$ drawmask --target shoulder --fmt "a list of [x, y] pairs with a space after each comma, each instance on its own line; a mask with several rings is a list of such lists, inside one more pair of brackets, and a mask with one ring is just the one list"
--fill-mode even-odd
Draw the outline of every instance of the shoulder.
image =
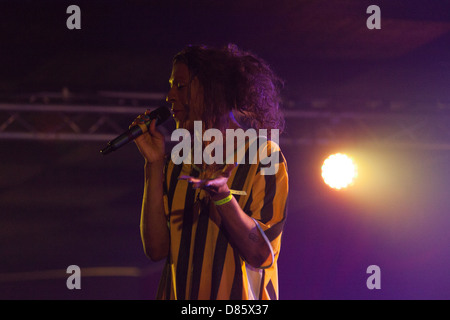
[[271, 140], [264, 138], [259, 138], [258, 148], [259, 166], [259, 172], [263, 175], [274, 175], [279, 173], [279, 169], [282, 169], [283, 172], [287, 172], [287, 165], [286, 160], [281, 150], [279, 143], [275, 140]]

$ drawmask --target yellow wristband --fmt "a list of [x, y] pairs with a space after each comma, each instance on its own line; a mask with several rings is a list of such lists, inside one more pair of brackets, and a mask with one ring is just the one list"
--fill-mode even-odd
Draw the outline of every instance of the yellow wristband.
[[214, 204], [218, 206], [221, 205], [222, 205], [231, 201], [233, 197], [231, 193], [228, 196], [220, 200], [216, 201], [214, 201]]

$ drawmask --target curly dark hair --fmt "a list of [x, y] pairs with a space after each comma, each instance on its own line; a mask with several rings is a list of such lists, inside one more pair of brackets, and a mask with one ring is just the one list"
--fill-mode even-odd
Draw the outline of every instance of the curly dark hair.
[[278, 129], [281, 133], [284, 128], [284, 119], [280, 106], [281, 102], [280, 91], [283, 85], [283, 81], [277, 77], [266, 62], [252, 53], [239, 49], [234, 43], [222, 48], [214, 48], [203, 45], [190, 45], [174, 56], [173, 63], [183, 63], [187, 65], [192, 79], [196, 76], [203, 88], [204, 98], [204, 120], [212, 126], [217, 125], [218, 118], [232, 111], [240, 124], [247, 128], [262, 129]]

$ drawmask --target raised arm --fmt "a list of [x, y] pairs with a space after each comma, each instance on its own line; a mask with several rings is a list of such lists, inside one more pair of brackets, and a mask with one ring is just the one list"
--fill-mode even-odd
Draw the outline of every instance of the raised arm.
[[[154, 261], [160, 260], [166, 257], [169, 251], [169, 232], [166, 218], [164, 210], [163, 193], [163, 177], [165, 148], [164, 143], [164, 137], [155, 127], [156, 119], [150, 123], [149, 132], [138, 137], [135, 141], [138, 148], [145, 160], [145, 180], [142, 205], [140, 224], [141, 237], [144, 250], [147, 256]], [[146, 114], [138, 117], [132, 124], [142, 125], [145, 120]]]

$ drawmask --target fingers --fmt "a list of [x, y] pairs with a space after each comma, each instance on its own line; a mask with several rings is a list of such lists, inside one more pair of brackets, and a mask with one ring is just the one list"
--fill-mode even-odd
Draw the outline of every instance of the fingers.
[[205, 188], [207, 183], [210, 180], [204, 180], [196, 178], [189, 176], [183, 175], [178, 178], [180, 180], [187, 180], [189, 184], [190, 183], [191, 183], [193, 188], [195, 189], [200, 188]]
[[157, 123], [156, 119], [153, 119], [150, 123], [149, 127], [148, 128], [149, 131], [151, 135], [160, 135], [159, 131], [156, 130], [156, 121]]
[[165, 138], [163, 134], [156, 129], [156, 119], [152, 119], [149, 115], [151, 111], [147, 110], [146, 112], [136, 117], [132, 123], [131, 122], [130, 128], [134, 126], [139, 126], [144, 134], [139, 135], [133, 140], [136, 144], [138, 149], [148, 163], [152, 163], [157, 162], [164, 161], [165, 155]]
[[180, 180], [185, 180], [189, 183], [192, 184], [193, 189], [199, 189], [197, 188], [203, 189], [209, 192], [210, 193], [214, 194], [218, 192], [223, 189], [224, 189], [228, 190], [227, 183], [228, 178], [224, 177], [220, 177], [213, 179], [202, 179], [196, 178], [189, 176], [183, 175], [178, 178]]
[[195, 178], [191, 176], [190, 176], [183, 175], [178, 178], [180, 180], [185, 180], [189, 182], [187, 183], [191, 183], [194, 189], [200, 188], [207, 189], [211, 187], [212, 185], [210, 182], [213, 180]]
[[[130, 128], [134, 126], [140, 125], [139, 126], [145, 125], [145, 121], [146, 122], [150, 120], [149, 116], [144, 113], [144, 114], [139, 115], [131, 124], [129, 127]], [[144, 130], [147, 131], [147, 128]]]
[[191, 181], [193, 179], [197, 179], [190, 176], [184, 175], [182, 175], [177, 178], [180, 180], [186, 180]]
[[224, 168], [222, 172], [222, 176], [224, 176], [228, 178], [231, 174], [232, 170], [236, 167], [237, 167], [237, 163], [232, 163], [234, 164], [227, 164]]
[[141, 114], [138, 116], [136, 118], [132, 123], [130, 126], [130, 127], [133, 126], [138, 125], [142, 123], [148, 122], [150, 119], [150, 115], [152, 111], [148, 109], [142, 114]]
[[[138, 126], [141, 127], [142, 131], [145, 132], [149, 131], [152, 136], [157, 136], [161, 139], [162, 135], [156, 128], [156, 119], [151, 120], [149, 116], [151, 112], [151, 110], [146, 110], [145, 113], [140, 115], [133, 121], [129, 127], [130, 128], [134, 126]], [[147, 125], [149, 121], [150, 121], [150, 125]]]

